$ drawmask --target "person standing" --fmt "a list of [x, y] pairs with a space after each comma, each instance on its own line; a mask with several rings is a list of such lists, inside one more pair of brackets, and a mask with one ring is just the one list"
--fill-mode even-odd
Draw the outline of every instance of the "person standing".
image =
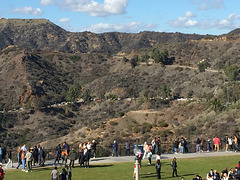
[[155, 154], [156, 152], [156, 154], [160, 153], [161, 155], [161, 142], [160, 137], [158, 137], [155, 142], [156, 150]]
[[179, 153], [182, 154], [184, 153], [184, 138], [182, 137], [180, 141], [180, 148]]
[[174, 158], [173, 159], [172, 163], [171, 161], [172, 170], [173, 168], [172, 176], [173, 178], [175, 173], [176, 177], [178, 177], [177, 172], [177, 164], [176, 160], [178, 159]]
[[32, 173], [32, 163], [33, 155], [32, 154], [28, 149], [27, 152], [25, 156], [26, 158], [27, 169], [26, 172], [31, 171]]
[[39, 154], [39, 165], [44, 166], [45, 160], [45, 152], [43, 147], [40, 147]]
[[161, 179], [161, 163], [159, 159], [158, 159], [155, 165], [156, 172], [157, 176], [157, 179]]
[[201, 141], [199, 137], [196, 142], [196, 153], [200, 153], [200, 147]]
[[2, 153], [3, 151], [1, 145], [0, 146], [0, 163], [2, 163]]
[[66, 180], [71, 180], [72, 175], [71, 166], [66, 166], [68, 165], [65, 166], [67, 174], [66, 176]]
[[144, 160], [148, 152], [149, 148], [148, 144], [146, 143], [148, 142], [145, 142], [143, 147], [144, 153], [143, 158]]
[[69, 150], [69, 146], [65, 141], [63, 144], [63, 149], [65, 149], [69, 155], [70, 148]]
[[32, 152], [33, 156], [33, 164], [35, 167], [36, 162], [38, 165], [38, 160], [39, 152], [37, 146], [35, 146], [33, 150], [33, 154]]
[[59, 180], [59, 171], [58, 173], [57, 168], [56, 165], [51, 173], [52, 180]]
[[201, 139], [200, 148], [200, 152], [203, 152], [205, 140], [202, 138]]
[[211, 140], [209, 138], [207, 141], [207, 152], [210, 152], [212, 150], [211, 145]]
[[77, 158], [77, 153], [74, 149], [73, 147], [72, 149], [69, 153], [70, 165], [69, 163], [70, 168], [72, 166], [74, 169], [74, 163]]
[[174, 143], [173, 145], [174, 149], [174, 153], [177, 154], [178, 152], [179, 143], [179, 139], [177, 138]]
[[228, 152], [229, 147], [229, 143], [228, 139], [229, 139], [228, 135], [225, 135], [224, 141], [225, 143], [225, 151]]
[[22, 151], [21, 155], [22, 167], [22, 171], [25, 171], [25, 162], [26, 164], [25, 154], [23, 150], [20, 151]]
[[11, 168], [13, 168], [12, 154], [12, 148], [10, 148], [7, 153], [8, 155], [8, 163], [6, 165], [6, 169], [7, 169], [9, 164], [11, 163]]
[[116, 158], [118, 155], [117, 153], [118, 149], [118, 145], [116, 141], [114, 139], [113, 150]]
[[125, 154], [126, 156], [130, 156], [130, 144], [131, 143], [127, 142], [125, 144]]
[[4, 179], [4, 175], [5, 173], [3, 169], [2, 170], [2, 165], [0, 165], [0, 180], [3, 180]]
[[152, 150], [149, 149], [147, 156], [149, 163], [147, 164], [151, 165], [152, 154]]
[[90, 152], [89, 154], [89, 152], [87, 148], [88, 147], [85, 147], [84, 152], [84, 164], [85, 168], [89, 168]]
[[94, 139], [92, 142], [92, 150], [93, 158], [96, 158], [96, 143]]
[[219, 152], [219, 149], [220, 139], [216, 136], [213, 141], [214, 141], [214, 147], [215, 145], [214, 150], [218, 152]]
[[151, 142], [152, 148], [152, 153], [155, 154], [156, 145], [155, 140], [155, 138], [153, 138]]

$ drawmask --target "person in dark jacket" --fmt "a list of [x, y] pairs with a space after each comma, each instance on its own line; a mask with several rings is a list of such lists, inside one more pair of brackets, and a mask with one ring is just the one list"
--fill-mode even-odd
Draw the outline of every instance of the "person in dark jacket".
[[60, 173], [59, 178], [61, 180], [67, 180], [67, 172], [65, 168], [62, 168], [62, 172]]
[[12, 154], [12, 148], [11, 148], [7, 151], [8, 159], [8, 163], [6, 165], [6, 169], [10, 163], [11, 164], [11, 168], [13, 168]]
[[113, 148], [113, 150], [116, 158], [118, 155], [117, 153], [118, 149], [118, 145], [116, 141], [114, 141]]
[[173, 159], [172, 163], [171, 161], [172, 170], [173, 168], [172, 176], [173, 178], [175, 173], [176, 177], [178, 177], [177, 172], [177, 164], [176, 160], [178, 159], [174, 158]]
[[79, 155], [79, 161], [80, 167], [83, 167], [84, 165], [84, 155], [83, 150], [80, 150]]
[[96, 143], [94, 139], [92, 142], [92, 150], [93, 158], [96, 158]]
[[220, 180], [220, 176], [218, 172], [216, 171], [218, 170], [214, 170], [213, 177], [212, 175], [213, 180]]
[[38, 162], [39, 151], [36, 145], [33, 150], [33, 164], [35, 167], [36, 162], [37, 164]]
[[176, 140], [173, 145], [174, 149], [174, 153], [177, 154], [178, 153], [177, 150], [178, 152], [179, 143], [179, 139], [176, 139]]
[[69, 153], [70, 165], [69, 163], [70, 168], [72, 166], [74, 169], [74, 163], [77, 158], [77, 153], [74, 149], [73, 147], [72, 149]]
[[155, 165], [156, 172], [157, 176], [157, 179], [161, 179], [161, 163], [159, 159], [158, 159]]
[[84, 151], [84, 164], [85, 168], [89, 168], [90, 152], [86, 149], [88, 148], [85, 148]]

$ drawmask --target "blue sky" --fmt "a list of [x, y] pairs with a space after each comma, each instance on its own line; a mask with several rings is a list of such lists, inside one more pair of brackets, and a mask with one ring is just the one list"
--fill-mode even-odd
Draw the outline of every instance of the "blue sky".
[[67, 30], [73, 32], [91, 31], [96, 33], [109, 32], [127, 32], [136, 33], [142, 31], [171, 32], [193, 33], [200, 34], [214, 34], [216, 35], [228, 33], [230, 31], [240, 27], [240, 0], [0, 0], [0, 17], [5, 18], [13, 18], [30, 19], [45, 18]]

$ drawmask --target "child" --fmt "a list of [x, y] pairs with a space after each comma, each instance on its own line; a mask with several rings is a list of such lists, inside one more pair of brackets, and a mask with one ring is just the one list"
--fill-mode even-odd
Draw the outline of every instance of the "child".
[[156, 158], [156, 160], [160, 159], [159, 160], [161, 159], [160, 153], [157, 153]]
[[157, 179], [161, 179], [161, 163], [159, 159], [158, 159], [155, 165], [157, 175]]
[[151, 165], [152, 153], [153, 152], [149, 149], [147, 156], [149, 161], [148, 165]]
[[176, 158], [173, 158], [173, 161], [171, 162], [172, 170], [173, 168], [172, 177], [174, 177], [174, 172], [177, 178], [178, 177], [177, 172], [177, 165]]

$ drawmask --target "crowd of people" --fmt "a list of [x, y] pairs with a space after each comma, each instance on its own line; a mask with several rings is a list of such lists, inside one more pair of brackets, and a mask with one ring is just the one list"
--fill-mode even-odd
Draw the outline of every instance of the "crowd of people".
[[240, 161], [239, 161], [235, 168], [230, 168], [229, 172], [227, 169], [228, 168], [224, 168], [220, 173], [215, 169], [216, 170], [210, 169], [211, 170], [207, 173], [206, 177], [206, 180], [229, 180], [240, 179]]

